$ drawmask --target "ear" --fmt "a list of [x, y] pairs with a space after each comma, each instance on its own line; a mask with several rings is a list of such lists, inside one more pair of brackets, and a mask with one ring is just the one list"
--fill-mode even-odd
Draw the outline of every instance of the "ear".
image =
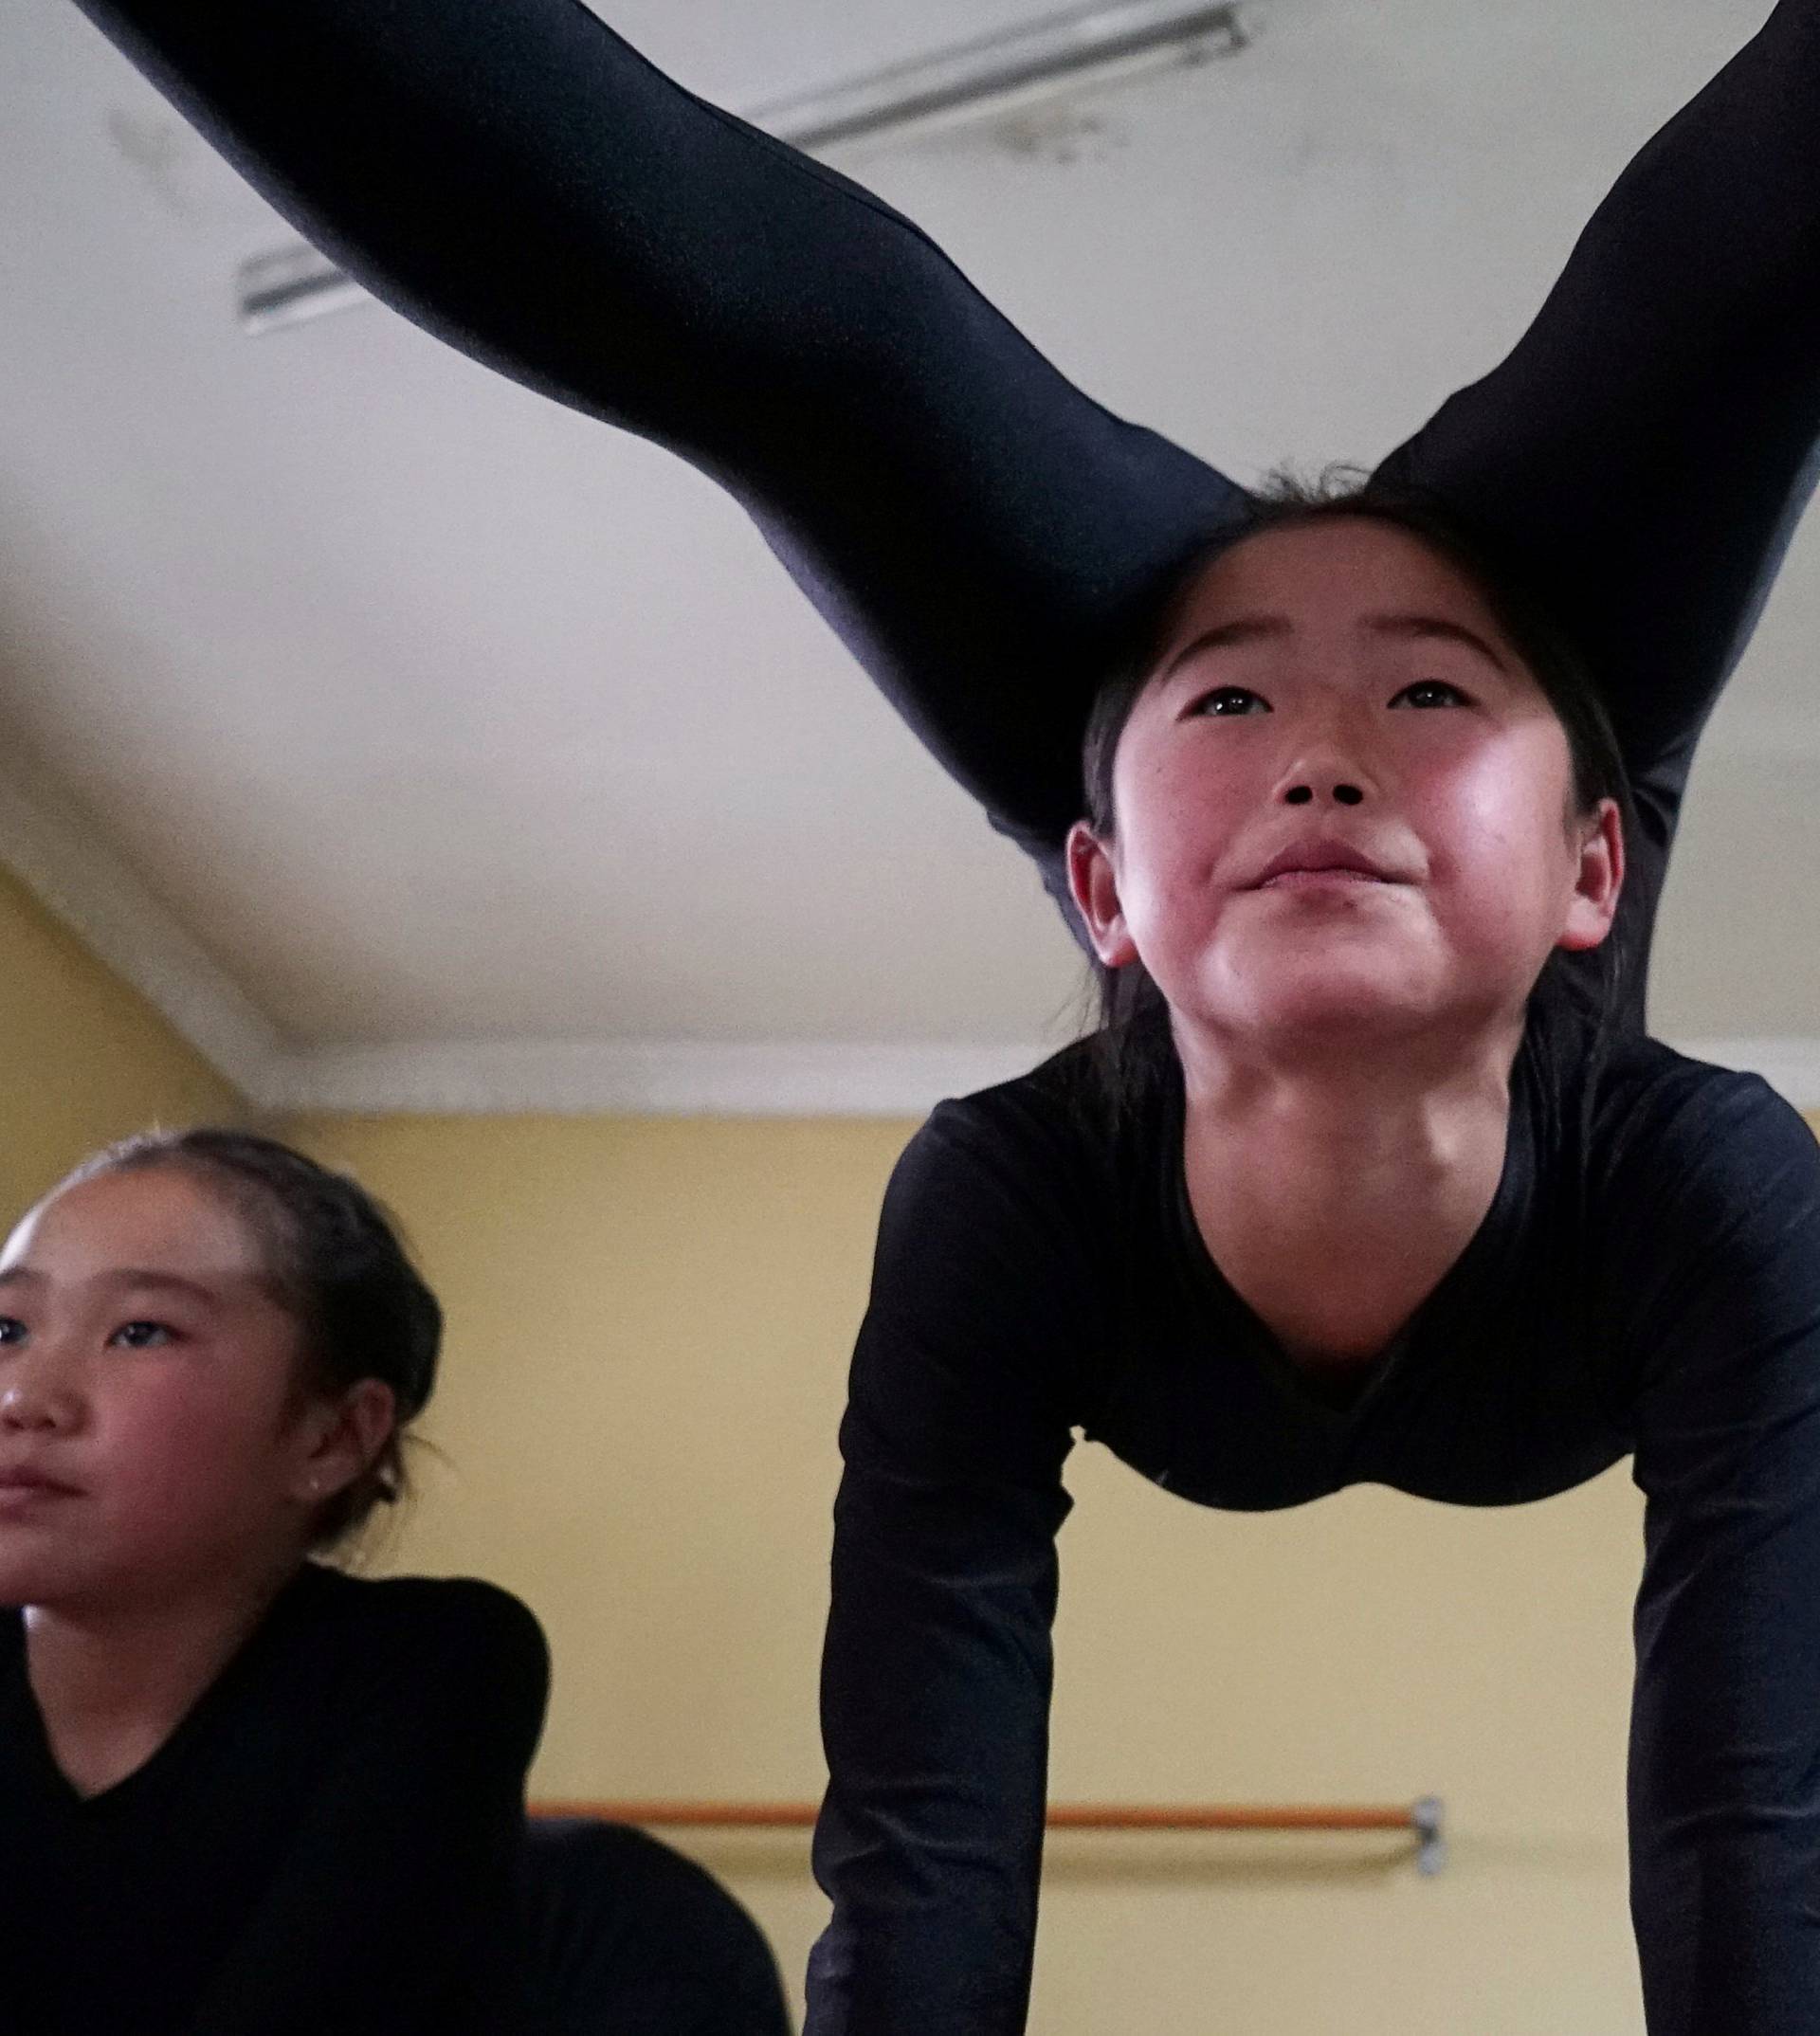
[[1097, 956], [1103, 966], [1116, 970], [1138, 960], [1138, 952], [1125, 922], [1118, 896], [1117, 876], [1110, 849], [1083, 820], [1073, 826], [1065, 844], [1070, 893], [1084, 923]]
[[397, 1426], [396, 1400], [391, 1387], [375, 1378], [359, 1380], [336, 1398], [313, 1402], [299, 1420], [299, 1446], [294, 1461], [289, 1495], [302, 1504], [315, 1506], [351, 1486], [373, 1466]]
[[1603, 798], [1592, 819], [1582, 822], [1577, 880], [1558, 946], [1573, 953], [1599, 947], [1611, 929], [1625, 876], [1626, 861], [1621, 817], [1615, 801]]

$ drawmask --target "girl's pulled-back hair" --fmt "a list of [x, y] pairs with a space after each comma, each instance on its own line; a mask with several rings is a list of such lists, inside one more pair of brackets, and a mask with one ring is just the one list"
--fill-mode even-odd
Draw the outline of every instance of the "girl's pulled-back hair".
[[302, 1332], [302, 1390], [334, 1393], [370, 1378], [391, 1387], [397, 1407], [394, 1429], [368, 1472], [318, 1509], [311, 1542], [318, 1551], [344, 1540], [364, 1523], [376, 1505], [394, 1502], [407, 1489], [402, 1432], [428, 1402], [435, 1380], [443, 1323], [441, 1304], [410, 1261], [390, 1213], [356, 1182], [274, 1139], [228, 1128], [141, 1133], [102, 1150], [75, 1169], [63, 1187], [108, 1173], [175, 1169], [193, 1175], [225, 1193], [258, 1239], [275, 1293]]
[[[1314, 483], [1280, 471], [1252, 492], [1247, 512], [1178, 569], [1094, 697], [1082, 742], [1087, 824], [1105, 841], [1115, 832], [1114, 769], [1118, 747], [1131, 712], [1152, 678], [1185, 601], [1215, 560], [1239, 544], [1267, 532], [1358, 518], [1384, 523], [1414, 536], [1472, 584], [1544, 695], [1564, 732], [1571, 755], [1574, 813], [1584, 816], [1609, 796], [1619, 808], [1627, 839], [1633, 834], [1634, 812], [1628, 775], [1608, 710], [1582, 655], [1543, 606], [1487, 556], [1474, 538], [1434, 500], [1342, 466], [1328, 468]], [[1118, 1111], [1134, 1106], [1175, 1067], [1167, 1002], [1140, 962], [1119, 970], [1095, 965], [1100, 998], [1099, 1063], [1107, 1099]], [[1541, 981], [1563, 980], [1602, 1036], [1611, 1028], [1630, 991], [1627, 924], [1623, 914], [1605, 941], [1589, 954], [1552, 954]]]

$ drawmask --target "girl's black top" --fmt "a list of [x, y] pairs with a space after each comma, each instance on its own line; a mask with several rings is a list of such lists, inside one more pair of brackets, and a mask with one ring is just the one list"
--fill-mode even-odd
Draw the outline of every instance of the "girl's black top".
[[548, 1659], [537, 1623], [517, 1599], [478, 1581], [360, 1580], [308, 1564], [169, 1739], [139, 1770], [97, 1796], [81, 1798], [55, 1765], [27, 1678], [22, 1616], [0, 1612], [0, 2027], [24, 2036], [505, 2036], [518, 2027], [523, 1977], [519, 1899], [524, 1775], [542, 1726]]
[[1349, 1404], [1336, 1405], [1283, 1355], [1209, 1258], [1186, 1198], [1177, 1088], [1108, 1126], [1083, 1045], [1012, 1083], [940, 1107], [909, 1145], [890, 1185], [846, 1420], [823, 1707], [832, 1783], [817, 1838], [817, 1865], [838, 1906], [816, 1958], [824, 2029], [1000, 2032], [1023, 2027], [1039, 1862], [1062, 1466], [1077, 1429], [1181, 1498], [1228, 1508], [1288, 1507], [1361, 1482], [1467, 1505], [1524, 1502], [1576, 1485], [1630, 1451], [1647, 1503], [1630, 1784], [1633, 1901], [1652, 2036], [1792, 2036], [1820, 2026], [1820, 1144], [1762, 1082], [1700, 1064], [1637, 1036], [1598, 1056], [1573, 1011], [1542, 1005], [1514, 1071], [1508, 1152], [1493, 1205], [1468, 1248]]
[[[1639, 806], [1622, 920], [1633, 967], [1611, 1053], [1590, 1053], [1574, 964], [1552, 971], [1516, 1072], [1505, 1177], [1480, 1236], [1352, 1407], [1328, 1406], [1298, 1380], [1210, 1264], [1183, 1208], [1169, 1096], [1118, 1129], [1082, 1106], [1077, 1055], [933, 1118], [891, 1189], [846, 1432], [824, 1713], [832, 1778], [817, 1857], [835, 1912], [811, 1971], [812, 2036], [1007, 2036], [1023, 2026], [1034, 1914], [1060, 1461], [1078, 1425], [1187, 1497], [1229, 1506], [1288, 1505], [1363, 1478], [1465, 1502], [1503, 1502], [1561, 1489], [1633, 1448], [1649, 1504], [1632, 1784], [1633, 1899], [1651, 2036], [1797, 2036], [1820, 2019], [1820, 1439], [1811, 1415], [1820, 1348], [1820, 1162], [1806, 1128], [1759, 1083], [1684, 1062], [1641, 1037], [1644, 959], [1692, 751], [1812, 486], [1820, 408], [1820, 0], [1781, 0], [1760, 33], [1625, 172], [1517, 349], [1383, 464], [1387, 478], [1433, 497], [1581, 643], [1603, 684]], [[726, 486], [934, 754], [1038, 861], [1059, 898], [1062, 839], [1082, 809], [1081, 735], [1095, 688], [1179, 566], [1244, 514], [1245, 493], [1208, 464], [1105, 411], [1058, 373], [912, 225], [857, 186], [670, 84], [574, 0], [80, 0], [296, 226], [394, 306], [483, 363], [674, 450]]]

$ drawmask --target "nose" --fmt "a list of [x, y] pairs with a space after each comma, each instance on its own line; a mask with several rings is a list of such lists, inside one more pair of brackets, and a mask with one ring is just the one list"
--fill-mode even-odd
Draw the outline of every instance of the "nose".
[[[1358, 785], [1344, 779], [1337, 779], [1325, 788], [1326, 795], [1334, 803], [1343, 806], [1356, 806], [1364, 803], [1365, 791]], [[1315, 785], [1304, 780], [1290, 786], [1283, 794], [1285, 805], [1300, 806], [1317, 803], [1323, 794]]]
[[16, 1358], [0, 1367], [0, 1430], [10, 1434], [68, 1432], [80, 1425], [80, 1398], [36, 1353]]
[[1372, 754], [1372, 731], [1351, 700], [1327, 701], [1324, 708], [1301, 725], [1277, 783], [1276, 795], [1281, 804], [1296, 807], [1323, 806], [1358, 807], [1379, 790], [1367, 758]]

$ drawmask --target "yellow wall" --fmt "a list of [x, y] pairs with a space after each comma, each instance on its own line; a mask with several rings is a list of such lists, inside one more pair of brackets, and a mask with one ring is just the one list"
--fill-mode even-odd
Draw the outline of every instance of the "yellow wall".
[[99, 1145], [159, 1120], [173, 1124], [242, 1115], [244, 1102], [147, 1004], [89, 954], [9, 877], [0, 871], [0, 1224], [18, 1212], [72, 1163]]
[[[1065, 1531], [1052, 1789], [1059, 1799], [1447, 1800], [1453, 1861], [1438, 1881], [1419, 1880], [1392, 1840], [1071, 1837], [1051, 1846], [1032, 2028], [1041, 2036], [1636, 2036], [1642, 2027], [1624, 1883], [1623, 1763], [1641, 1507], [1623, 1468], [1546, 1505], [1500, 1512], [1444, 1509], [1370, 1488], [1274, 1517], [1221, 1516], [1168, 1499], [1093, 1448], [1070, 1468], [1080, 1506]], [[846, 1360], [862, 1305], [879, 1193], [909, 1125], [858, 1122], [337, 1119], [292, 1127], [314, 1150], [354, 1167], [401, 1211], [451, 1313], [447, 1367], [430, 1429], [446, 1461], [426, 1466], [424, 1501], [391, 1554], [401, 1566], [485, 1572], [519, 1590], [545, 1618], [557, 1662], [554, 1717], [534, 1786], [545, 1795], [815, 1796], [821, 1785], [814, 1684]], [[808, 1876], [806, 1840], [734, 1836], [686, 1842], [737, 1888], [769, 1928], [792, 1985], [824, 1910]]]

